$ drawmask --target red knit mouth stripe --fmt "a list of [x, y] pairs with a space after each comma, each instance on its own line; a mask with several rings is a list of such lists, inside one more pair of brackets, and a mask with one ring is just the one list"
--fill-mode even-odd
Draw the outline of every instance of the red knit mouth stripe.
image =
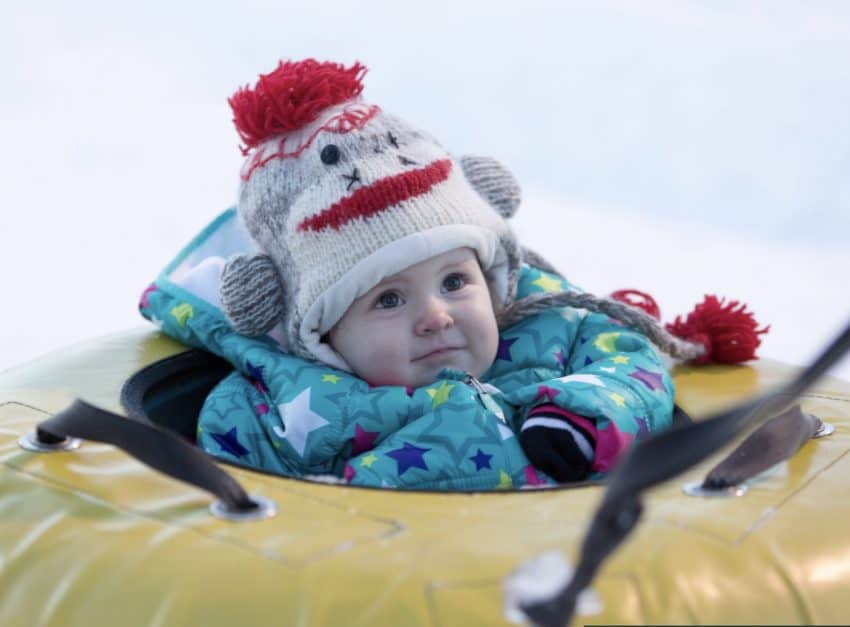
[[435, 161], [424, 167], [380, 179], [372, 184], [358, 189], [350, 195], [343, 198], [318, 214], [305, 219], [297, 227], [298, 231], [318, 231], [328, 228], [338, 230], [347, 223], [356, 218], [367, 218], [403, 201], [427, 193], [432, 187], [448, 178], [453, 164], [449, 158]]

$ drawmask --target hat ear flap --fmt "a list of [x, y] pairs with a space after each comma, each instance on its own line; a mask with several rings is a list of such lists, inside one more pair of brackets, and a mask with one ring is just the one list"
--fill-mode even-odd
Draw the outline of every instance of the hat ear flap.
[[505, 219], [511, 218], [517, 212], [521, 199], [521, 191], [518, 181], [506, 167], [496, 160], [490, 157], [463, 155], [459, 159], [462, 170], [466, 179], [487, 202]]
[[553, 274], [559, 277], [564, 278], [563, 274], [558, 271], [548, 260], [534, 250], [525, 246], [521, 246], [523, 261], [528, 264], [548, 273]]
[[253, 337], [262, 335], [268, 332], [282, 319], [285, 309], [285, 301], [282, 277], [269, 256], [265, 254], [246, 255], [242, 254], [229, 258], [222, 271], [219, 291], [223, 309], [234, 330], [241, 334]]

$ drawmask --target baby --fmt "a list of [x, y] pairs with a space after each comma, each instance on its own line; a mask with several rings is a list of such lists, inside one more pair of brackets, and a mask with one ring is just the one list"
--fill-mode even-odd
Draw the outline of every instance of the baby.
[[198, 443], [214, 454], [238, 463], [294, 476], [334, 474], [355, 485], [429, 489], [487, 489], [544, 485], [602, 476], [634, 439], [671, 424], [673, 382], [647, 338], [609, 316], [637, 319], [632, 308], [580, 292], [517, 241], [507, 221], [519, 207], [519, 188], [511, 173], [491, 158], [452, 156], [430, 136], [359, 98], [365, 67], [306, 61], [285, 63], [230, 98], [235, 122], [245, 145], [238, 212], [258, 251], [230, 257], [221, 274], [220, 303], [230, 325], [205, 334], [210, 349], [232, 360], [238, 371], [211, 393], [199, 420]]

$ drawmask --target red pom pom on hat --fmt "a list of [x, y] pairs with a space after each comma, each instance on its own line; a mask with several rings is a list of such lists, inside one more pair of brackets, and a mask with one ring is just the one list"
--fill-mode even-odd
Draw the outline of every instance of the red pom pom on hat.
[[323, 110], [356, 97], [363, 91], [362, 79], [368, 69], [358, 62], [346, 69], [342, 64], [328, 62], [318, 62], [314, 58], [300, 61], [281, 61], [276, 69], [267, 74], [261, 75], [253, 88], [246, 86], [236, 91], [228, 100], [234, 115], [233, 121], [245, 146], [242, 150], [244, 154], [268, 138], [303, 127], [318, 118]]
[[725, 302], [713, 295], [707, 295], [684, 320], [680, 315], [673, 323], [666, 325], [667, 330], [676, 336], [686, 340], [703, 344], [707, 352], [693, 362], [700, 364], [712, 362], [716, 363], [731, 364], [739, 363], [756, 358], [755, 351], [761, 343], [759, 335], [769, 332], [769, 326], [759, 329], [753, 313], [748, 311], [746, 305], [737, 301]]

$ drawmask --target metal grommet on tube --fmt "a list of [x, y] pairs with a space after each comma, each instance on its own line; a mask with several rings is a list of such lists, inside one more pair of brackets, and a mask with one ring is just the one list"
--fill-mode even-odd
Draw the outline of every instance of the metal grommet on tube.
[[60, 439], [49, 439], [40, 438], [38, 432], [34, 431], [20, 437], [18, 441], [19, 446], [25, 450], [33, 452], [46, 453], [75, 450], [80, 447], [82, 440], [78, 438], [68, 437]]
[[819, 438], [826, 437], [832, 434], [835, 430], [835, 426], [832, 424], [824, 422], [821, 422], [820, 426], [812, 436], [812, 438]]
[[734, 485], [720, 488], [714, 488], [704, 487], [704, 483], [700, 481], [694, 481], [682, 485], [682, 491], [689, 496], [703, 498], [726, 498], [743, 496], [747, 491], [747, 486], [743, 484]]
[[209, 509], [213, 516], [225, 520], [237, 522], [256, 521], [274, 517], [277, 513], [277, 506], [275, 502], [264, 497], [253, 495], [249, 498], [257, 505], [254, 508], [242, 510], [235, 510], [229, 507], [222, 500], [217, 499], [210, 504]]

